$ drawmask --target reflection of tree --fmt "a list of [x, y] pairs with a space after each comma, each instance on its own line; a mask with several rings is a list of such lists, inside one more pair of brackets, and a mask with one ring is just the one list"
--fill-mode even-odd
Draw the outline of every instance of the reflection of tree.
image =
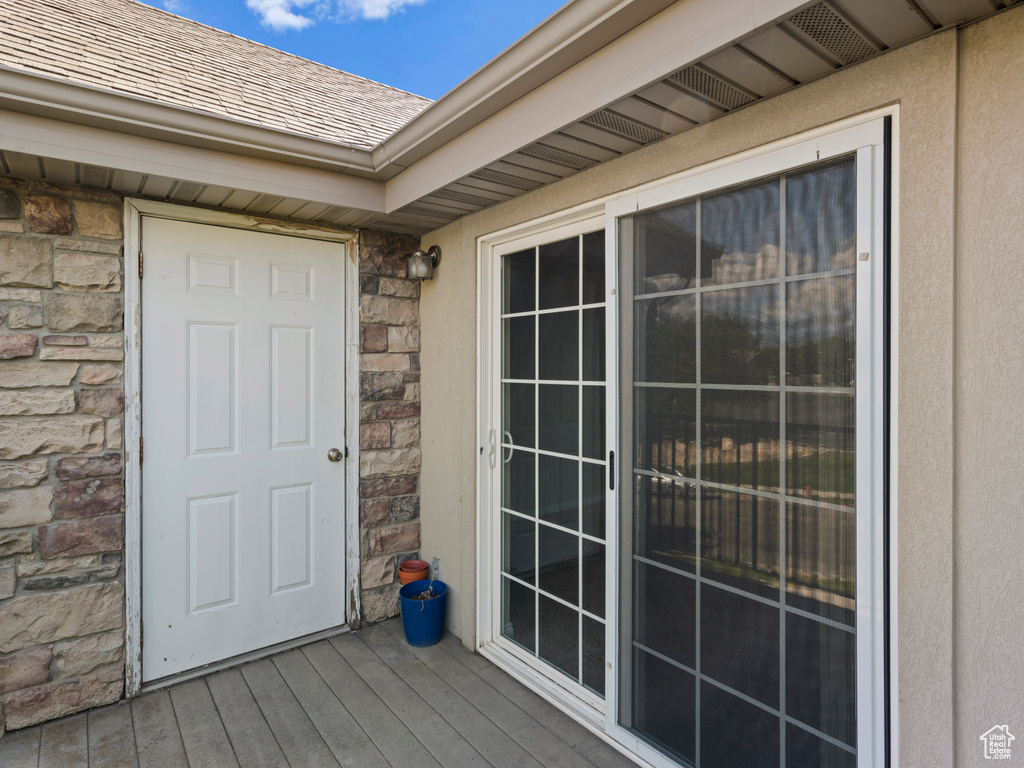
[[773, 384], [777, 382], [779, 351], [778, 343], [765, 343], [755, 326], [744, 317], [729, 313], [705, 313], [702, 324], [702, 381], [718, 383]]
[[854, 382], [855, 360], [855, 345], [849, 335], [832, 335], [824, 338], [813, 338], [797, 343], [787, 343], [787, 383], [794, 386], [852, 386]]

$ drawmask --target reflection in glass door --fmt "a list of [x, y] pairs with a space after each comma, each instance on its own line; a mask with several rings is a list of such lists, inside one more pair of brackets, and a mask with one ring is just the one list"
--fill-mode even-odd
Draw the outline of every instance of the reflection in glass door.
[[622, 219], [620, 262], [632, 272], [624, 281], [624, 361], [622, 398], [630, 483], [623, 488], [622, 610], [620, 723], [676, 761], [705, 768], [852, 768], [856, 765], [855, 478], [855, 330], [856, 162], [852, 157], [698, 197]]
[[597, 231], [505, 255], [501, 260], [502, 301], [501, 384], [501, 635], [566, 677], [602, 696], [604, 692], [605, 629], [605, 397], [605, 286], [604, 231]]

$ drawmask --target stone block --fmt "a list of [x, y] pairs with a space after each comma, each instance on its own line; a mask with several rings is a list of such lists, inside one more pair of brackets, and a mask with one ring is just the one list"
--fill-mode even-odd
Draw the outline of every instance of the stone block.
[[92, 202], [75, 201], [74, 206], [75, 221], [77, 222], [80, 234], [85, 237], [93, 237], [109, 239], [121, 239], [123, 211], [120, 207]]
[[0, 465], [0, 489], [36, 486], [48, 476], [48, 462], [44, 461], [31, 461], [18, 464], [6, 464]]
[[19, 220], [8, 220], [0, 219], [0, 232], [11, 233], [24, 233], [24, 225]]
[[420, 348], [420, 331], [418, 327], [402, 326], [390, 326], [387, 328], [388, 334], [388, 350], [392, 352], [419, 352]]
[[19, 729], [79, 712], [88, 709], [116, 702], [120, 699], [123, 691], [123, 667], [114, 666], [80, 678], [17, 691], [9, 695], [5, 707], [8, 730]]
[[360, 477], [369, 479], [375, 477], [391, 477], [418, 474], [421, 468], [422, 456], [419, 448], [405, 448], [403, 449], [369, 450], [360, 452]]
[[59, 640], [122, 628], [124, 592], [120, 584], [110, 583], [75, 588], [61, 591], [18, 597], [0, 605], [0, 653], [6, 653]]
[[35, 559], [31, 556], [23, 555], [19, 560], [17, 567], [17, 575], [23, 578], [41, 575], [57, 573], [76, 569], [92, 567], [101, 564], [101, 555], [92, 555], [43, 561]]
[[99, 385], [120, 382], [122, 375], [122, 371], [120, 367], [115, 365], [111, 365], [94, 364], [92, 365], [83, 365], [81, 370], [80, 383], [87, 385]]
[[360, 294], [367, 295], [376, 295], [379, 291], [379, 284], [380, 278], [373, 275], [364, 275], [360, 277]]
[[6, 531], [0, 530], [0, 558], [6, 557], [15, 554], [32, 553], [32, 537], [31, 532], [27, 530], [13, 531]]
[[54, 283], [66, 289], [76, 291], [117, 292], [122, 288], [122, 275], [121, 258], [114, 256], [108, 256], [77, 252], [78, 253], [59, 253], [54, 257], [53, 272]]
[[101, 361], [119, 362], [124, 360], [124, 351], [117, 349], [99, 349], [76, 347], [48, 347], [42, 349], [39, 356], [40, 360], [58, 360]]
[[0, 336], [0, 360], [24, 357], [29, 357], [33, 355], [38, 344], [38, 336], [31, 334], [4, 334]]
[[119, 514], [124, 511], [125, 503], [123, 482], [121, 478], [106, 478], [104, 479], [88, 479], [71, 481], [58, 486], [53, 496], [54, 502], [54, 519], [72, 519], [89, 518], [112, 514]]
[[390, 422], [384, 421], [379, 421], [375, 422], [360, 423], [360, 449], [374, 449], [387, 448], [391, 446], [391, 427]]
[[0, 563], [0, 601], [14, 596], [16, 584], [16, 567], [13, 560], [8, 560]]
[[411, 299], [381, 296], [369, 296], [363, 295], [360, 300], [360, 322], [368, 324], [401, 325], [419, 325], [419, 310], [418, 301]]
[[371, 247], [384, 247], [387, 243], [387, 233], [380, 230], [375, 230], [366, 229], [360, 230], [359, 237], [359, 244], [361, 248]]
[[75, 401], [74, 392], [69, 389], [27, 389], [23, 390], [0, 391], [0, 416], [15, 416], [51, 414], [62, 414], [75, 413]]
[[119, 632], [110, 632], [83, 638], [60, 642], [54, 645], [53, 650], [54, 669], [59, 678], [88, 674], [103, 665], [123, 663], [124, 657], [124, 636]]
[[88, 346], [99, 349], [124, 349], [124, 338], [123, 334], [113, 333], [109, 334], [92, 335], [88, 337]]
[[100, 242], [92, 240], [66, 239], [57, 239], [54, 243], [54, 247], [56, 251], [80, 251], [104, 254], [119, 255], [123, 249], [120, 243]]
[[[49, 288], [53, 286], [51, 248], [49, 240], [42, 238], [35, 238], [13, 235], [0, 235], [0, 285], [34, 288]], [[13, 298], [20, 294], [14, 294], [9, 300], [17, 300], [32, 301], [32, 298]], [[39, 300], [39, 292], [34, 291], [35, 301]]]
[[72, 363], [6, 363], [0, 366], [0, 388], [16, 388], [68, 386], [74, 378], [78, 371], [78, 364]]
[[400, 373], [365, 373], [360, 375], [360, 399], [377, 401], [382, 400], [398, 400], [403, 399], [405, 392], [405, 386]]
[[373, 402], [361, 402], [359, 408], [359, 418], [360, 422], [371, 421], [377, 420], [377, 404]]
[[408, 521], [419, 517], [420, 511], [420, 496], [406, 496], [393, 498], [391, 508], [391, 522], [395, 523]]
[[10, 309], [8, 317], [8, 327], [13, 330], [29, 329], [40, 328], [43, 324], [43, 311], [41, 305], [17, 305]]
[[84, 294], [63, 294], [55, 293], [48, 295], [46, 303], [47, 323], [50, 330], [61, 332], [74, 331], [97, 332], [109, 332], [123, 330], [123, 313], [121, 299], [115, 296]]
[[387, 586], [374, 589], [361, 591], [361, 608], [362, 620], [367, 623], [376, 623], [398, 615], [400, 611], [398, 593], [400, 584], [394, 583]]
[[120, 571], [120, 563], [106, 565], [102, 565], [81, 570], [64, 572], [59, 574], [40, 576], [21, 580], [22, 590], [31, 591], [49, 591], [116, 578]]
[[83, 335], [45, 335], [42, 341], [45, 346], [88, 346], [88, 337]]
[[401, 419], [420, 416], [420, 406], [419, 402], [397, 401], [399, 402], [383, 402], [378, 405], [378, 418], [383, 419]]
[[419, 383], [405, 383], [403, 399], [410, 402], [418, 402], [421, 398], [420, 394], [421, 392], [421, 387]]
[[361, 353], [370, 353], [383, 352], [387, 351], [388, 341], [388, 337], [387, 326], [379, 325], [363, 325], [361, 328]]
[[418, 418], [403, 420], [392, 422], [392, 447], [399, 448], [420, 445], [420, 422]]
[[13, 421], [0, 421], [0, 459], [16, 459], [33, 456], [60, 453], [98, 453], [103, 448], [103, 420], [95, 417], [80, 415], [68, 415], [48, 418], [28, 419]]
[[415, 280], [407, 280], [384, 277], [380, 277], [377, 294], [405, 298], [418, 298], [420, 295], [420, 282]]
[[410, 356], [406, 354], [382, 353], [376, 354], [362, 354], [360, 360], [360, 371], [375, 372], [397, 372], [408, 371], [410, 368]]
[[417, 493], [417, 477], [393, 477], [364, 480], [360, 480], [359, 491], [360, 498], [371, 498], [385, 496], [390, 497]]
[[394, 582], [395, 571], [394, 558], [390, 556], [365, 560], [361, 565], [360, 582], [361, 589], [371, 589], [388, 585]]
[[107, 419], [105, 428], [106, 434], [106, 449], [119, 450], [123, 448], [123, 433], [121, 420], [117, 418]]
[[23, 689], [49, 682], [51, 678], [50, 665], [53, 655], [50, 646], [40, 646], [15, 653], [0, 660], [0, 694]]
[[50, 504], [54, 497], [54, 490], [52, 486], [41, 486], [32, 488], [0, 492], [0, 528], [7, 529], [47, 523], [52, 519], [50, 508]]
[[124, 409], [124, 396], [122, 390], [114, 388], [102, 388], [104, 389], [84, 390], [79, 394], [79, 412], [109, 417], [122, 413]]
[[0, 189], [0, 219], [18, 219], [21, 215], [21, 205], [18, 195], [12, 190], [4, 189]]
[[389, 498], [360, 499], [360, 525], [364, 528], [370, 528], [382, 525], [390, 522], [391, 502]]
[[109, 453], [102, 456], [92, 457], [69, 457], [58, 460], [55, 465], [56, 476], [62, 480], [69, 480], [116, 475], [122, 472], [122, 456], [117, 453]]
[[375, 247], [365, 247], [360, 245], [360, 274], [371, 274], [383, 276], [406, 278], [408, 270], [408, 257], [412, 251], [404, 253], [399, 253], [387, 248]]
[[72, 234], [72, 209], [69, 201], [60, 197], [29, 195], [24, 199], [24, 216], [32, 232], [45, 234], [68, 235]]
[[420, 522], [408, 522], [402, 524], [370, 530], [368, 538], [368, 555], [377, 556], [417, 550], [420, 544]]
[[0, 301], [20, 301], [37, 303], [41, 301], [41, 293], [39, 290], [22, 288], [0, 288]]
[[106, 516], [93, 519], [49, 524], [38, 527], [38, 545], [41, 556], [46, 559], [88, 554], [119, 551], [123, 550], [123, 517]]

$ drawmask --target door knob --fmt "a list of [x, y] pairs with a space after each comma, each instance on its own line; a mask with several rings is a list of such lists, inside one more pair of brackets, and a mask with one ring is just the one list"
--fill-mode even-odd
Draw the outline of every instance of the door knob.
[[327, 456], [329, 460], [333, 462], [337, 462], [341, 461], [344, 456], [342, 452], [338, 448], [333, 448], [328, 451]]

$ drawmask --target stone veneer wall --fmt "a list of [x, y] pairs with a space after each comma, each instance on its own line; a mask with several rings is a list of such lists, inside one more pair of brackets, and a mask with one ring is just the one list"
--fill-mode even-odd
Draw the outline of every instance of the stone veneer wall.
[[109, 192], [0, 178], [0, 673], [0, 733], [119, 699], [123, 692], [124, 597], [122, 570], [124, 494], [122, 467], [123, 357], [121, 196]]
[[[123, 695], [124, 657], [123, 527], [125, 510], [123, 468], [123, 198], [111, 192], [0, 177], [0, 734], [120, 699]], [[406, 280], [406, 256], [418, 247], [417, 238], [364, 231], [359, 237], [361, 341], [360, 424], [361, 622], [374, 622], [398, 614], [396, 566], [419, 549], [419, 282]]]
[[419, 309], [420, 281], [407, 279], [407, 257], [420, 246], [417, 237], [362, 230], [359, 237], [361, 378], [360, 383], [360, 518], [362, 557], [360, 579], [363, 622], [376, 622], [399, 613], [397, 567], [403, 560], [418, 556], [420, 540], [418, 480], [421, 464], [420, 436]]

